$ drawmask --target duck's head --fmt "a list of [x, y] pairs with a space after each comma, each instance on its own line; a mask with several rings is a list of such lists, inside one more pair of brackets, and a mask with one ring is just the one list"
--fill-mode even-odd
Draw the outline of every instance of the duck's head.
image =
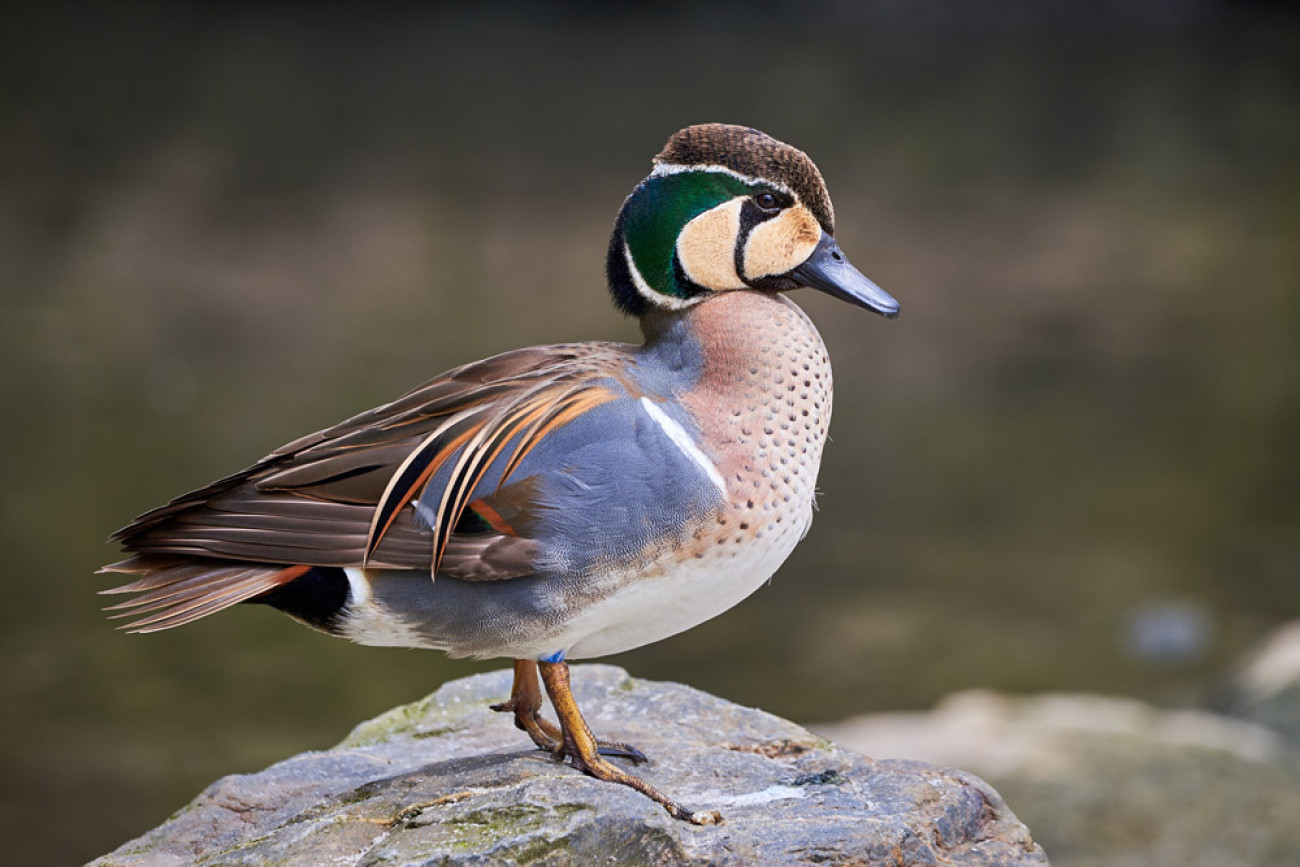
[[625, 201], [615, 224], [607, 260], [608, 281], [618, 307], [636, 317], [654, 310], [683, 310], [719, 292], [743, 289], [782, 292], [807, 285], [890, 318], [898, 316], [899, 304], [851, 265], [834, 240], [834, 213], [821, 173], [805, 153], [754, 129], [719, 123], [690, 126], [674, 134], [654, 161], [656, 167]]

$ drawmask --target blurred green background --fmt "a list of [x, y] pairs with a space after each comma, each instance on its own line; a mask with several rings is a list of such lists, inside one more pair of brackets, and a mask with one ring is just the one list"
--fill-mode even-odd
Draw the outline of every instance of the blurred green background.
[[892, 324], [809, 292], [795, 296], [820, 326], [836, 367], [836, 411], [814, 531], [770, 585], [727, 615], [675, 639], [612, 659], [640, 676], [678, 680], [802, 721], [928, 705], [955, 688], [1106, 691], [1176, 706], [1201, 701], [1232, 658], [1271, 625], [1300, 614], [1300, 31], [1282, 4], [990, 2], [973, 3], [807, 3], [634, 5], [615, 15], [594, 3], [481, 5], [469, 10], [414, 5], [42, 5], [11, 13], [0, 35], [0, 368], [4, 580], [0, 619], [0, 835], [14, 864], [72, 863], [105, 852], [160, 821], [215, 778], [338, 741], [354, 723], [493, 663], [451, 662], [434, 653], [352, 647], [252, 605], [168, 634], [123, 636], [101, 615], [97, 566], [116, 558], [104, 537], [142, 510], [241, 467], [284, 442], [386, 400], [447, 367], [521, 345], [582, 339], [635, 339], [636, 329], [607, 303], [601, 269], [611, 218], [670, 132], [713, 119], [753, 125], [809, 151], [829, 180], [841, 243], [858, 266], [903, 302], [903, 317]]

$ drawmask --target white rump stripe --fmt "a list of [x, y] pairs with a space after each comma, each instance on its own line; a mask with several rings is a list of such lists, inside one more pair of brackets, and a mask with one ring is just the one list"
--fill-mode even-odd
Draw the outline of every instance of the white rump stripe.
[[642, 396], [640, 401], [647, 413], [661, 428], [677, 448], [704, 471], [723, 497], [727, 496], [726, 484], [716, 467], [691, 439], [687, 432], [652, 401], [647, 397]]

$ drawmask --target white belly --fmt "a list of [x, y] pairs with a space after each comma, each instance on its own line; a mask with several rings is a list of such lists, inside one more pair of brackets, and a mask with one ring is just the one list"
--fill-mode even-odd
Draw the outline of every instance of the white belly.
[[674, 562], [628, 578], [622, 587], [603, 599], [589, 605], [566, 623], [562, 633], [551, 637], [552, 646], [530, 655], [542, 656], [564, 648], [568, 658], [593, 658], [626, 651], [685, 631], [728, 610], [769, 580], [806, 532], [812, 517], [811, 502], [804, 521], [785, 521], [759, 538], [743, 538], [710, 545], [701, 557]]

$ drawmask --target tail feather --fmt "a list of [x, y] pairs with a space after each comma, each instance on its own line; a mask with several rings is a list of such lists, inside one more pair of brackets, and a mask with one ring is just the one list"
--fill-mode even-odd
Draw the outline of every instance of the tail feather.
[[119, 627], [133, 633], [154, 632], [186, 624], [234, 605], [260, 596], [305, 574], [311, 567], [303, 565], [285, 566], [236, 562], [230, 563], [139, 555], [104, 568], [101, 572], [139, 575], [135, 581], [100, 592], [105, 594], [138, 593], [136, 597], [105, 609], [118, 612], [112, 618], [139, 617]]

